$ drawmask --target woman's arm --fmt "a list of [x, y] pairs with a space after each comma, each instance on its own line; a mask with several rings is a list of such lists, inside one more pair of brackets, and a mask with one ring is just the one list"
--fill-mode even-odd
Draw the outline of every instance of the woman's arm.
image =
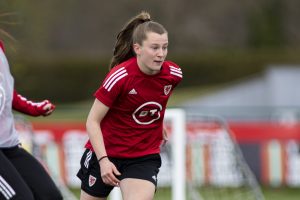
[[44, 100], [40, 102], [33, 102], [18, 94], [16, 90], [14, 90], [13, 95], [12, 108], [15, 110], [28, 115], [35, 116], [41, 116], [41, 115], [45, 116], [49, 115], [54, 111], [55, 107], [49, 100]]
[[99, 163], [101, 171], [101, 176], [104, 183], [115, 186], [119, 186], [118, 185], [120, 181], [114, 176], [116, 175], [120, 175], [120, 173], [116, 168], [114, 164], [110, 162], [108, 158], [103, 156], [107, 156], [102, 133], [100, 126], [100, 124], [102, 120], [108, 112], [109, 108], [97, 99], [96, 98], [87, 118], [86, 127], [89, 138], [94, 150], [98, 160], [99, 160]]
[[99, 159], [104, 156], [107, 156], [104, 144], [102, 133], [100, 126], [100, 124], [102, 120], [105, 116], [109, 109], [109, 108], [98, 100], [96, 99], [93, 104], [86, 121], [86, 127], [89, 138], [94, 150], [97, 157]]

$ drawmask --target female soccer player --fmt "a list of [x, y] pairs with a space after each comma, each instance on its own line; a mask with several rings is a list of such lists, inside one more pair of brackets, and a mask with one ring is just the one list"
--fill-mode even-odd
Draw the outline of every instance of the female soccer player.
[[10, 72], [9, 66], [4, 51], [3, 43], [0, 40], [0, 200], [61, 200], [62, 197], [58, 189], [50, 177], [38, 161], [21, 147], [17, 132], [14, 126], [14, 121], [12, 109], [33, 116], [45, 116], [51, 114], [55, 107], [52, 103], [47, 100], [37, 103], [30, 101], [23, 97], [14, 90], [14, 80]]
[[163, 120], [167, 102], [173, 90], [182, 79], [182, 71], [175, 63], [165, 60], [168, 48], [168, 35], [166, 29], [160, 24], [151, 20], [148, 13], [142, 12], [127, 23], [118, 35], [109, 72], [99, 89], [93, 94], [96, 98], [88, 116], [86, 124], [89, 140], [86, 145], [86, 149], [81, 160], [81, 168], [77, 175], [81, 180], [81, 200], [105, 200], [115, 185], [120, 188], [124, 200], [148, 200], [153, 199], [157, 184], [157, 176], [161, 165], [160, 148], [163, 138]]

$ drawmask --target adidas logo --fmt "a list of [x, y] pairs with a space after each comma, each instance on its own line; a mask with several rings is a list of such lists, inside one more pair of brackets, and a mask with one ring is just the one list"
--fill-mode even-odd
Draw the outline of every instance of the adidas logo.
[[137, 92], [134, 88], [127, 94], [137, 94]]

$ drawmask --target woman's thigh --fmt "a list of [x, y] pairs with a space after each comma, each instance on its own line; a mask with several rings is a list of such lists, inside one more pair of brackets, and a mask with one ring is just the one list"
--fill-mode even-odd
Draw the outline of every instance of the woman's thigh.
[[120, 182], [120, 186], [122, 194], [123, 200], [152, 200], [154, 196], [156, 186], [151, 182], [147, 180], [138, 179], [132, 178], [125, 178]]

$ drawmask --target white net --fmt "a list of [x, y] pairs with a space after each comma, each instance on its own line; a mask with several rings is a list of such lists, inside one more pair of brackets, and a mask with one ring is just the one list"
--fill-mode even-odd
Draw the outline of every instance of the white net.
[[[219, 117], [213, 116], [206, 116], [198, 114], [190, 114], [188, 113], [185, 118], [186, 134], [185, 162], [186, 170], [186, 192], [185, 199], [190, 200], [263, 200], [264, 198], [259, 185], [254, 175], [248, 166], [239, 147], [229, 129], [225, 121]], [[168, 190], [168, 186], [172, 188], [172, 183], [177, 181], [176, 176], [172, 175], [174, 164], [171, 154], [171, 150], [178, 147], [170, 146], [175, 143], [172, 140], [168, 145], [162, 148], [163, 165], [160, 172], [158, 194], [156, 199], [175, 199]], [[171, 134], [170, 139], [173, 140], [172, 119], [167, 117], [166, 124]]]
[[207, 116], [196, 114], [188, 114], [187, 118], [187, 181], [188, 187], [191, 193], [199, 192], [201, 199], [206, 200], [260, 200], [264, 199], [258, 183], [254, 175], [248, 166], [239, 147], [226, 123], [222, 118], [214, 116]]

